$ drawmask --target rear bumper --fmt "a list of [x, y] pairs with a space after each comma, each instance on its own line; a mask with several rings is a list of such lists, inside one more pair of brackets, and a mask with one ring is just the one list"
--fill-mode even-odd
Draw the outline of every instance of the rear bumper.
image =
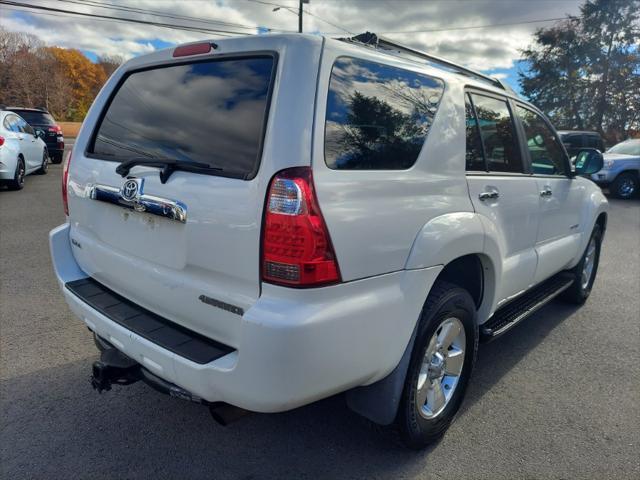
[[111, 320], [67, 289], [65, 283], [88, 277], [75, 262], [69, 240], [69, 227], [67, 223], [50, 232], [50, 246], [54, 268], [65, 298], [71, 309], [93, 331], [157, 376], [211, 402], [222, 401], [251, 411], [264, 412], [285, 411], [355, 387], [372, 383], [385, 377], [399, 363], [425, 299], [441, 267], [402, 271], [324, 288], [301, 290], [264, 284], [261, 296], [238, 320], [243, 325], [239, 348], [207, 364], [196, 363], [161, 346]]

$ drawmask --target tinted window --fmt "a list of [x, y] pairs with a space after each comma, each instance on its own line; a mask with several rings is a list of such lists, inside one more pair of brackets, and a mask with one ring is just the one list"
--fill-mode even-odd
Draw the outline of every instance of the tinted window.
[[500, 172], [523, 172], [523, 166], [515, 132], [508, 105], [506, 101], [480, 95], [474, 94], [471, 95], [478, 119], [489, 171]]
[[32, 111], [24, 110], [15, 110], [25, 121], [31, 125], [55, 125], [55, 122], [53, 118], [50, 114], [43, 112]]
[[517, 106], [516, 110], [524, 128], [526, 137], [527, 145], [534, 174], [557, 174], [561, 175], [566, 173], [565, 154], [555, 133], [548, 125], [541, 116], [530, 110]]
[[171, 66], [136, 72], [128, 76], [111, 101], [98, 129], [91, 152], [103, 158], [122, 160], [138, 157], [175, 159], [202, 163], [224, 169], [221, 174], [249, 178], [253, 177], [257, 169], [268, 105], [267, 105], [274, 62], [272, 57], [229, 59]]
[[588, 135], [587, 137], [586, 146], [590, 148], [595, 148], [601, 151], [603, 151], [603, 143], [599, 136], [593, 135]]
[[337, 60], [333, 66], [328, 96], [325, 130], [325, 154], [327, 166], [334, 169], [407, 169], [415, 163], [432, 123], [444, 90], [444, 83], [439, 79], [377, 63], [344, 57]]
[[582, 147], [582, 135], [576, 135], [578, 134], [574, 135], [564, 135], [562, 138], [563, 143], [567, 144], [568, 147], [574, 149], [578, 149]]
[[471, 171], [482, 171], [486, 170], [482, 148], [482, 142], [480, 136], [480, 132], [478, 123], [474, 113], [473, 108], [468, 95], [465, 95], [466, 132], [466, 170]]

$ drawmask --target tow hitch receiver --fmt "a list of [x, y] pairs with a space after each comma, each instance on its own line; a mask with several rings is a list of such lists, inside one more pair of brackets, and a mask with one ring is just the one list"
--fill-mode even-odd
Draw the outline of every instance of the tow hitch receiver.
[[92, 375], [90, 380], [92, 387], [99, 392], [111, 390], [112, 384], [125, 385], [131, 384], [141, 379], [140, 365], [133, 360], [114, 348], [108, 348], [102, 351], [100, 360], [93, 363], [92, 368]]

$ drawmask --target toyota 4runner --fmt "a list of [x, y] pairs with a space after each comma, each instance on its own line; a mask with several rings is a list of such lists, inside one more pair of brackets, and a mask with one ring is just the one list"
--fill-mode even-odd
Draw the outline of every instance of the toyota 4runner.
[[573, 303], [585, 302], [593, 286], [607, 222], [607, 201], [597, 186], [584, 177], [601, 169], [603, 157], [595, 150], [579, 151], [574, 172], [562, 142], [543, 114], [493, 78], [367, 33], [343, 40], [307, 35], [266, 35], [184, 45], [132, 59], [116, 71], [96, 98], [63, 169], [63, 200], [68, 222], [50, 232], [50, 247], [56, 274], [68, 306], [91, 330], [102, 353], [92, 370], [92, 384], [99, 391], [141, 380], [170, 395], [206, 404], [224, 422], [244, 411], [283, 412], [344, 391], [351, 409], [400, 436], [409, 447], [420, 448], [443, 434], [461, 404], [475, 360], [478, 342], [503, 334], [557, 295]]

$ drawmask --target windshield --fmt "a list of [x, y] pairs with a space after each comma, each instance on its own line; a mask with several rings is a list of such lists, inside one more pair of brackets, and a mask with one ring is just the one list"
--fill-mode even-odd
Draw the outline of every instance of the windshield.
[[14, 112], [19, 114], [25, 121], [31, 125], [42, 125], [51, 126], [56, 124], [53, 118], [50, 114], [43, 112], [23, 110], [13, 110]]
[[607, 151], [607, 153], [625, 154], [628, 155], [640, 156], [640, 140], [628, 140], [614, 146]]
[[133, 158], [166, 159], [199, 163], [224, 170], [227, 174], [251, 179], [257, 170], [267, 112], [274, 60], [273, 56], [259, 56], [175, 65], [135, 72], [129, 75], [113, 97], [95, 135], [93, 147], [88, 150], [99, 158], [121, 161]]

